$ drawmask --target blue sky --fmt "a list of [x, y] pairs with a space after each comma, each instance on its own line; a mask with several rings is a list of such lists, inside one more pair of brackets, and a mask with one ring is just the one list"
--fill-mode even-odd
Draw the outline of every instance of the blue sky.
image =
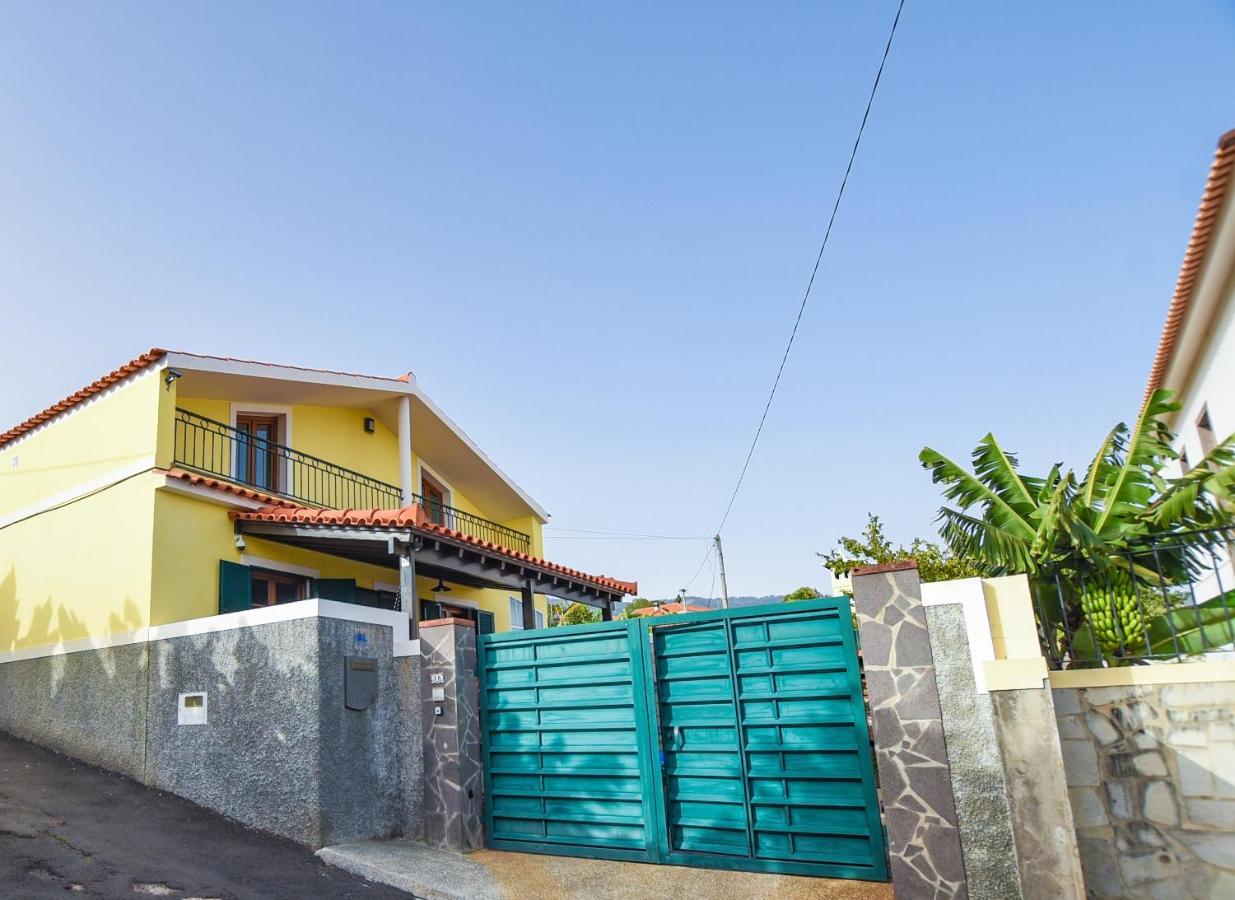
[[[775, 5], [601, 4], [6, 4], [0, 12], [0, 299], [5, 335], [0, 420], [7, 427], [152, 345], [388, 374], [408, 370], [495, 459], [553, 514], [548, 553], [566, 564], [639, 580], [652, 597], [683, 588], [705, 553], [702, 540], [616, 540], [560, 527], [696, 536], [712, 535], [735, 481], [801, 297], [895, 6], [894, 2]], [[924, 443], [961, 456], [989, 429], [1035, 469], [1059, 459], [1081, 467], [1112, 422], [1135, 414], [1217, 136], [1235, 125], [1235, 4], [934, 4], [909, 0], [835, 231], [765, 433], [724, 536], [731, 592], [763, 594], [826, 581], [813, 556], [878, 512], [899, 540], [930, 534], [939, 496], [915, 459]], [[720, 591], [707, 564], [690, 590]]]

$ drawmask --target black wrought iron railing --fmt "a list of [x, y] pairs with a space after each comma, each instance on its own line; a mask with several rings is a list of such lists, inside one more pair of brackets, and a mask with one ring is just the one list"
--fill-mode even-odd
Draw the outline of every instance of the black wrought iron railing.
[[1180, 660], [1216, 652], [1235, 652], [1235, 528], [1181, 533], [1138, 543], [1120, 552], [1093, 560], [1081, 560], [1033, 583], [1040, 639], [1052, 668], [1104, 667]]
[[531, 540], [528, 534], [474, 515], [416, 494], [414, 501], [424, 507], [428, 517], [432, 522], [481, 540], [525, 553], [531, 553]]
[[401, 504], [401, 493], [398, 487], [325, 460], [245, 432], [226, 424], [179, 408], [175, 418], [174, 458], [176, 465], [309, 505], [327, 508], [398, 508]]
[[[248, 433], [227, 424], [178, 408], [175, 415], [174, 442], [174, 463], [181, 467], [311, 506], [335, 509], [395, 509], [403, 506], [401, 488], [328, 461]], [[415, 494], [412, 501], [424, 507], [431, 521], [467, 535], [525, 553], [531, 552], [531, 539], [528, 534]]]

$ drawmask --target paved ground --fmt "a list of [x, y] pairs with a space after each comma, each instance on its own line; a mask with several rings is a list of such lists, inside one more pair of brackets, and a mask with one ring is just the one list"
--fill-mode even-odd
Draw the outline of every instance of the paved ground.
[[257, 833], [174, 796], [149, 789], [130, 781], [0, 734], [0, 897], [27, 900], [74, 897], [138, 898], [156, 896], [179, 898], [352, 898], [408, 900], [408, 894], [326, 865], [307, 850], [289, 842]]
[[331, 863], [405, 889], [430, 900], [541, 900], [575, 898], [582, 900], [782, 900], [892, 900], [893, 894], [890, 884], [759, 874], [503, 852], [488, 850], [461, 856], [429, 849], [408, 841], [370, 841], [325, 848], [318, 855]]

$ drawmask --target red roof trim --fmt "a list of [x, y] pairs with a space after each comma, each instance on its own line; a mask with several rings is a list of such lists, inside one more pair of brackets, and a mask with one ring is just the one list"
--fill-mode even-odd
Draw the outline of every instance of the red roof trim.
[[674, 602], [670, 602], [659, 606], [645, 607], [633, 610], [633, 615], [640, 617], [654, 616], [692, 612], [709, 612], [712, 608]]
[[590, 583], [612, 591], [633, 595], [638, 593], [638, 582], [627, 582], [601, 575], [592, 575], [456, 531], [431, 521], [421, 506], [414, 505], [398, 509], [316, 509], [291, 505], [268, 507], [253, 511], [231, 511], [231, 518], [241, 521], [256, 521], [286, 524], [300, 524], [325, 527], [393, 527], [406, 528], [463, 542], [503, 555], [547, 571]]
[[167, 351], [157, 348], [153, 349], [133, 359], [99, 379], [10, 429], [0, 434], [0, 448], [24, 434], [35, 429], [61, 414], [164, 357]]
[[1235, 129], [1220, 138], [1198, 211], [1149, 377], [1142, 408], [1154, 391], [1161, 387], [1195, 290], [1197, 280], [1235, 169]]
[[169, 477], [175, 478], [196, 486], [220, 491], [272, 506], [299, 508], [299, 504], [259, 491], [178, 468], [173, 468], [166, 470], [157, 470]]

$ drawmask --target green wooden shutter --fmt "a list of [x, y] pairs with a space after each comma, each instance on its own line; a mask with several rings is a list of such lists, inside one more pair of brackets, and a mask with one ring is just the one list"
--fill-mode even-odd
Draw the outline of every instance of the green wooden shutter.
[[488, 611], [478, 610], [477, 614], [478, 618], [478, 634], [482, 635], [495, 633], [495, 617], [493, 613]]
[[356, 603], [356, 594], [357, 588], [355, 579], [315, 579], [314, 584], [315, 595], [319, 598], [349, 603]]
[[246, 565], [220, 560], [219, 575], [219, 613], [227, 613], [252, 609], [252, 588], [251, 569]]

